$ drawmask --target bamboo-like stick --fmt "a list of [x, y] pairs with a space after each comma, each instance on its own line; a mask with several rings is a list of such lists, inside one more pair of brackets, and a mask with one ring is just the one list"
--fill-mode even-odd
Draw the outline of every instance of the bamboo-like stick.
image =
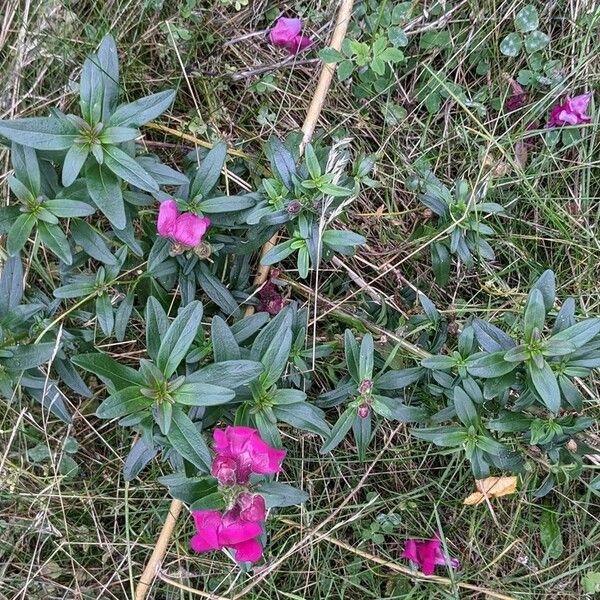
[[[135, 591], [135, 600], [145, 600], [151, 585], [159, 570], [165, 555], [176, 523], [182, 508], [181, 501], [174, 499], [171, 503], [169, 512], [153, 551], [143, 572]], [[306, 144], [311, 140], [322, 110], [335, 70], [335, 64], [323, 64], [315, 92], [307, 113], [302, 129], [304, 135], [300, 148], [300, 153], [302, 153]], [[354, 0], [342, 0], [338, 13], [335, 26], [329, 46], [339, 51], [347, 30], [348, 24], [352, 14]], [[270, 270], [270, 266], [264, 266], [260, 264], [254, 280], [255, 286], [260, 286], [267, 280]], [[261, 259], [276, 243], [278, 237], [276, 233], [263, 247], [261, 253]], [[249, 306], [246, 310], [246, 316], [253, 314], [254, 306]], [[168, 133], [168, 128], [160, 127], [163, 132]]]

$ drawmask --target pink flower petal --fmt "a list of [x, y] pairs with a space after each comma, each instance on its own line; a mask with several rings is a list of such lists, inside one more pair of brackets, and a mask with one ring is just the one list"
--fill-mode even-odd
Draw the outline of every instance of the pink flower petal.
[[262, 557], [263, 549], [260, 543], [257, 540], [253, 539], [231, 546], [235, 553], [234, 557], [237, 562], [258, 562]]
[[561, 124], [565, 124], [576, 125], [579, 121], [578, 116], [566, 110], [561, 110], [558, 115], [558, 119]]
[[262, 528], [260, 524], [255, 522], [246, 522], [238, 521], [222, 527], [219, 533], [219, 542], [224, 546], [232, 546], [257, 537], [262, 534]]
[[566, 106], [569, 111], [579, 117], [585, 117], [585, 114], [592, 96], [591, 92], [571, 98], [567, 97]]
[[237, 503], [240, 510], [240, 519], [243, 521], [264, 522], [266, 517], [266, 507], [264, 498], [259, 494], [255, 494], [244, 492], [238, 496]]
[[174, 239], [181, 244], [192, 248], [198, 245], [207, 229], [207, 225], [205, 219], [201, 218], [194, 214], [188, 212], [183, 214], [178, 217], [172, 234]]
[[178, 210], [176, 202], [173, 200], [168, 200], [161, 203], [159, 208], [159, 212], [157, 220], [157, 230], [159, 235], [163, 237], [169, 237], [173, 234], [178, 216]]
[[288, 49], [290, 55], [296, 54], [300, 52], [312, 44], [311, 39], [305, 36], [298, 35], [289, 42], [286, 46]]
[[413, 562], [418, 563], [419, 561], [417, 551], [417, 541], [413, 539], [406, 540], [404, 550], [401, 556], [408, 559]]
[[422, 571], [426, 575], [432, 575], [434, 571], [436, 563], [436, 556], [440, 543], [436, 538], [425, 542], [417, 542], [419, 561]]
[[298, 18], [290, 18], [280, 17], [271, 31], [269, 35], [269, 39], [273, 45], [281, 47], [288, 47], [300, 33], [302, 29], [302, 21]]
[[192, 513], [198, 533], [192, 537], [191, 544], [192, 549], [197, 552], [205, 552], [222, 548], [223, 546], [219, 540], [219, 530], [222, 525], [222, 516], [219, 512], [213, 511], [196, 511]]

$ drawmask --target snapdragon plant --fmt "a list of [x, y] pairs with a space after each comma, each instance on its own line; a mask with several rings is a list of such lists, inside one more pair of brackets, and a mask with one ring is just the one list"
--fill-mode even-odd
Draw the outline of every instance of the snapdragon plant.
[[108, 33], [103, 39], [97, 52], [90, 55], [84, 62], [79, 83], [79, 95], [80, 115], [65, 114], [55, 108], [48, 117], [34, 117], [0, 121], [0, 135], [15, 143], [40, 151], [47, 158], [61, 166], [61, 180], [64, 187], [70, 187], [83, 172], [87, 192], [96, 208], [102, 212], [116, 229], [124, 229], [127, 224], [125, 201], [132, 201], [123, 192], [123, 184], [127, 183], [137, 189], [155, 194], [159, 191], [159, 184], [143, 162], [137, 161], [134, 142], [141, 135], [139, 127], [156, 118], [172, 105], [175, 94], [175, 90], [168, 90], [127, 103], [118, 104], [119, 90], [119, 69], [117, 51], [114, 39]]

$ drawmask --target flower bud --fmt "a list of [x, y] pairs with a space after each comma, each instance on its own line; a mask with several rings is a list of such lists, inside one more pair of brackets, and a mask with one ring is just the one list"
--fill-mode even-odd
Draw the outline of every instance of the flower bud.
[[290, 215], [295, 215], [299, 214], [302, 208], [302, 204], [298, 201], [293, 201], [288, 204], [287, 210]]
[[220, 456], [216, 456], [212, 463], [211, 474], [218, 480], [219, 484], [226, 486], [234, 485], [237, 481], [236, 475], [237, 465], [236, 461], [234, 459]]
[[365, 379], [361, 381], [361, 382], [358, 389], [360, 394], [363, 395], [368, 394], [372, 391], [373, 385], [373, 381], [369, 379]]
[[368, 417], [370, 412], [370, 408], [368, 404], [366, 403], [362, 403], [358, 408], [358, 409], [357, 413], [360, 418], [363, 419]]
[[237, 505], [240, 511], [239, 516], [241, 520], [254, 522], [259, 521], [264, 521], [266, 517], [266, 510], [264, 498], [260, 495], [247, 492], [242, 492], [237, 499]]

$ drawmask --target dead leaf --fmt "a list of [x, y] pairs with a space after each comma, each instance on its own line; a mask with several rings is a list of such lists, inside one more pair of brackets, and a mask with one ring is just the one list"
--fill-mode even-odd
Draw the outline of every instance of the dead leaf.
[[485, 498], [497, 498], [515, 493], [517, 484], [517, 476], [505, 476], [503, 477], [489, 477], [485, 479], [476, 481], [476, 485], [477, 491], [468, 496], [462, 504], [471, 506], [480, 504], [485, 501]]

